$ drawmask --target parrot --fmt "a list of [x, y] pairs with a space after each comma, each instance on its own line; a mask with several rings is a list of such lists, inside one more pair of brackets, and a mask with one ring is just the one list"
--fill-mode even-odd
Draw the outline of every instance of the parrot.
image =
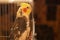
[[31, 29], [32, 31], [32, 25], [31, 27], [32, 23], [30, 17], [32, 12], [32, 8], [31, 4], [23, 2], [23, 3], [18, 4], [20, 5], [20, 6], [17, 11], [15, 20], [11, 28], [10, 29], [10, 36], [9, 34], [10, 40], [32, 40], [30, 38], [32, 37], [30, 35], [30, 37], [29, 39], [30, 32], [32, 35]]

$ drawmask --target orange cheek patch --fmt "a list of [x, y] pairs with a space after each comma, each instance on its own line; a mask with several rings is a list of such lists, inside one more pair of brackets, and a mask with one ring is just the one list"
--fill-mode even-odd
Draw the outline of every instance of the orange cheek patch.
[[23, 8], [23, 12], [27, 13], [25, 12], [27, 12], [27, 8]]

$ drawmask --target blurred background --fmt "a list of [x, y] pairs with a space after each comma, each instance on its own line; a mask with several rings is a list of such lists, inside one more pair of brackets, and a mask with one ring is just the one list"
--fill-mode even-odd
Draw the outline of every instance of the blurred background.
[[[60, 0], [34, 0], [34, 11], [35, 25], [35, 30], [37, 35], [35, 36], [37, 40], [60, 40]], [[17, 10], [18, 10], [19, 6], [18, 7], [16, 3], [7, 3], [7, 0], [3, 0], [1, 1], [0, 2], [0, 40], [9, 40], [7, 36], [9, 36], [9, 30], [11, 26], [12, 26], [15, 19]], [[7, 37], [2, 37], [5, 36]]]

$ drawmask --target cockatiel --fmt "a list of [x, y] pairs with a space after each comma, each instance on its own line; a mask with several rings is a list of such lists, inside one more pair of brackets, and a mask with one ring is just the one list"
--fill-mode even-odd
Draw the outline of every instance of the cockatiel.
[[31, 40], [29, 39], [28, 39], [32, 29], [30, 28], [32, 27], [30, 27], [32, 23], [30, 23], [31, 19], [30, 21], [30, 15], [32, 11], [32, 8], [30, 4], [28, 3], [20, 3], [20, 6], [17, 12], [15, 21], [13, 25], [10, 30], [11, 30], [10, 33], [10, 40]]

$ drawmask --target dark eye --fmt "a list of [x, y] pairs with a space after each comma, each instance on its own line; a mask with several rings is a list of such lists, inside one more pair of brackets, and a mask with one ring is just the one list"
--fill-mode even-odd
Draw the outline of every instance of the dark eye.
[[27, 8], [29, 8], [28, 6]]

